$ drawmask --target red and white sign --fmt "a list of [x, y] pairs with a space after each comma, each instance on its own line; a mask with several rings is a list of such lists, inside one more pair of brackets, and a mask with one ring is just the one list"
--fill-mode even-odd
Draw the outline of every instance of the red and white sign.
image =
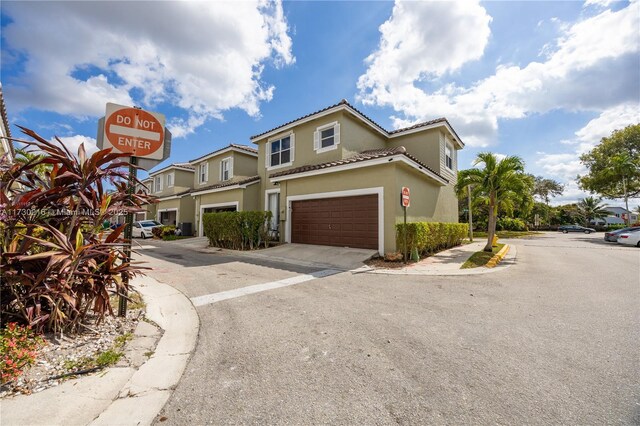
[[115, 104], [108, 103], [106, 109], [104, 132], [104, 148], [112, 147], [116, 151], [130, 154], [135, 157], [159, 160], [163, 159], [165, 117], [161, 114]]
[[401, 196], [401, 203], [403, 207], [409, 207], [410, 205], [410, 191], [408, 187], [402, 187]]

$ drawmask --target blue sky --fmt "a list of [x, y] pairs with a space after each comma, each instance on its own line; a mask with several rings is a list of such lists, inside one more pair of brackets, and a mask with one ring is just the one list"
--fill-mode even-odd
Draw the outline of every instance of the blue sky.
[[555, 203], [574, 201], [583, 196], [573, 178], [584, 171], [577, 157], [615, 129], [640, 122], [640, 3], [591, 0], [583, 2], [286, 2], [282, 3], [82, 2], [2, 2], [2, 84], [10, 122], [31, 127], [47, 138], [57, 135], [68, 145], [95, 144], [96, 124], [108, 101], [165, 113], [174, 136], [172, 157], [165, 163], [187, 161], [230, 143], [250, 144], [249, 137], [297, 117], [335, 103], [344, 98], [389, 130], [445, 115], [467, 145], [460, 155], [460, 168], [468, 168], [477, 153], [484, 150], [524, 157], [529, 172], [565, 182], [567, 190]]

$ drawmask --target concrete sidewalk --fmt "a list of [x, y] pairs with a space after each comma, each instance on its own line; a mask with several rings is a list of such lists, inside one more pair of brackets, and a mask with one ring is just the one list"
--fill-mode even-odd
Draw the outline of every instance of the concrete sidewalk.
[[[137, 369], [130, 367], [112, 367], [93, 375], [67, 381], [60, 385], [32, 395], [23, 395], [1, 401], [0, 424], [8, 425], [150, 425], [167, 401], [173, 389], [177, 384], [195, 347], [199, 328], [199, 320], [194, 307], [186, 296], [171, 286], [161, 283], [150, 277], [145, 276], [134, 279], [133, 285], [142, 295], [147, 307], [146, 317], [165, 331], [158, 343], [152, 356]], [[148, 338], [143, 331], [130, 344], [135, 344], [136, 340]], [[141, 322], [142, 328], [148, 324]]]
[[[475, 241], [475, 242], [455, 247], [435, 254], [416, 263], [410, 264], [405, 267], [394, 269], [373, 268], [366, 266], [358, 269], [357, 272], [361, 272], [377, 274], [400, 275], [434, 275], [438, 276], [453, 275], [473, 275], [490, 273], [505, 269], [515, 263], [517, 251], [513, 244], [509, 244], [510, 249], [503, 261], [493, 268], [481, 267], [466, 269], [459, 269], [475, 252], [480, 251], [484, 248], [486, 241]], [[500, 242], [507, 243], [505, 240]]]

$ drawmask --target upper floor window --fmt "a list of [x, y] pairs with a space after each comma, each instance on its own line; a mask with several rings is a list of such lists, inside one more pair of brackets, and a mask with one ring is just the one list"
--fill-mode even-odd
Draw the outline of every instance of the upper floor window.
[[204, 162], [199, 165], [198, 173], [199, 183], [204, 183], [208, 181], [208, 162]]
[[173, 187], [174, 185], [174, 173], [168, 173], [166, 177], [167, 183], [167, 187]]
[[154, 186], [155, 192], [157, 193], [162, 191], [163, 187], [162, 177], [161, 175], [155, 177]]
[[231, 157], [227, 157], [229, 158], [222, 159], [220, 165], [220, 181], [226, 181], [232, 178], [233, 176], [233, 158]]
[[268, 167], [272, 167], [290, 165], [293, 161], [293, 134], [292, 134], [277, 140], [274, 140], [268, 143], [269, 151]]
[[318, 127], [314, 133], [314, 150], [318, 153], [336, 149], [338, 144], [340, 143], [340, 125], [337, 121], [323, 126]]
[[445, 145], [445, 164], [448, 169], [453, 170], [453, 152], [451, 147], [447, 142]]

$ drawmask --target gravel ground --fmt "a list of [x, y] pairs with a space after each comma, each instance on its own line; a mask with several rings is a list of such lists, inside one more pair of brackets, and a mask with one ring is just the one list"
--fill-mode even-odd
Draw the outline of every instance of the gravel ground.
[[37, 361], [16, 380], [0, 387], [0, 398], [8, 397], [20, 394], [27, 394], [36, 393], [48, 388], [57, 386], [64, 381], [77, 376], [71, 375], [55, 379], [51, 379], [57, 376], [75, 372], [84, 369], [80, 366], [84, 358], [94, 358], [99, 354], [113, 347], [118, 337], [134, 331], [139, 321], [145, 314], [142, 308], [128, 310], [126, 318], [114, 317], [108, 317], [100, 324], [96, 324], [95, 317], [89, 317], [81, 331], [75, 334], [58, 334], [48, 333], [43, 336], [45, 343], [39, 350]]

